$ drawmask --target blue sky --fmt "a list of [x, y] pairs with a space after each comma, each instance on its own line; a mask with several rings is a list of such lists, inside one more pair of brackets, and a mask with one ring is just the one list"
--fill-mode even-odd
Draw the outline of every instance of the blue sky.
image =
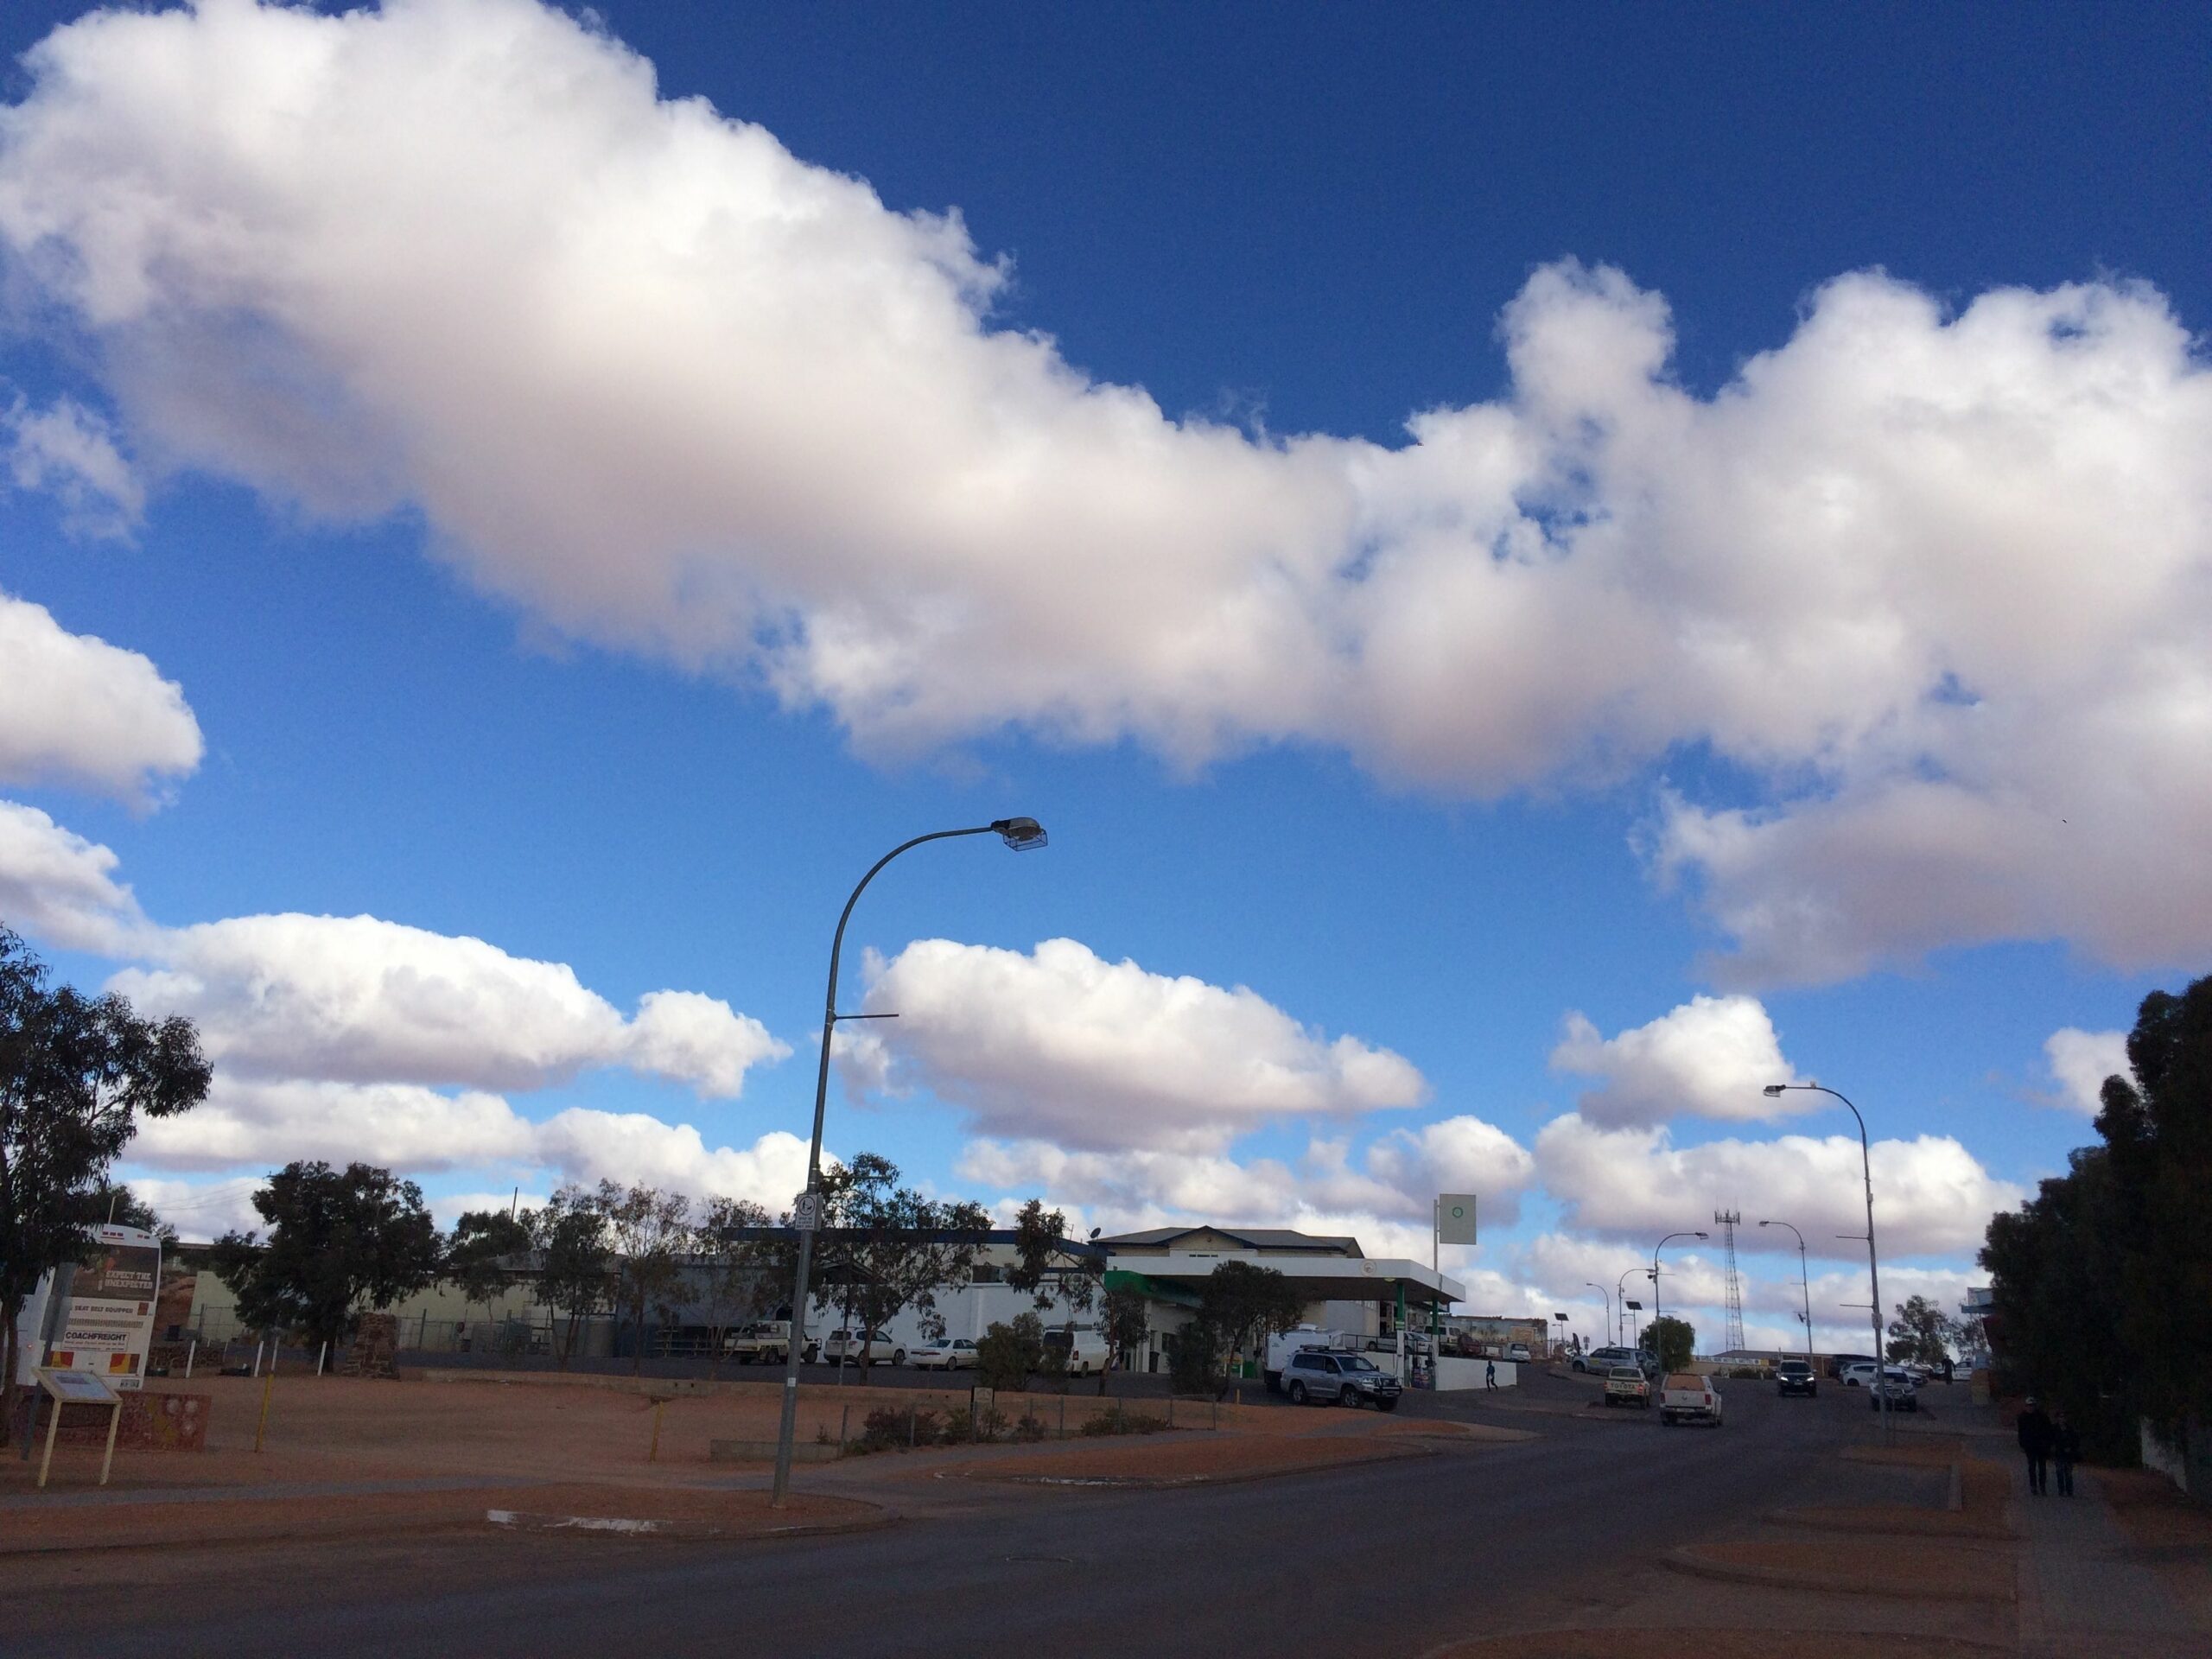
[[[929, 1185], [995, 1201], [1039, 1192], [1109, 1226], [1178, 1215], [1357, 1228], [1373, 1251], [1414, 1249], [1436, 1186], [1473, 1185], [1499, 1219], [1461, 1268], [1481, 1305], [1558, 1302], [1718, 1205], [1820, 1218], [1854, 1200], [1828, 1116], [1760, 1121], [1733, 1104], [1761, 1051], [1853, 1095], [1892, 1151], [1899, 1283], [1950, 1293], [1985, 1217], [2088, 1136], [2045, 1043], [2107, 1061], [2142, 993], [2203, 970], [2212, 893], [2157, 890], [2212, 819], [2179, 756], [2201, 753], [2208, 560], [2205, 20], [2175, 8], [1788, 15], [1624, 6], [1563, 13], [891, 10], [602, 5], [599, 35], [533, 6], [421, 4], [309, 26], [240, 5], [84, 25], [11, 70], [0, 141], [1, 594], [1, 769], [16, 811], [0, 907], [67, 975], [200, 1016], [225, 1077], [201, 1129], [140, 1147], [132, 1166], [185, 1224], [238, 1219], [246, 1177], [296, 1155], [382, 1157], [440, 1199], [607, 1175], [786, 1198], [810, 1102], [827, 934], [850, 881], [907, 834], [1027, 811], [1053, 835], [1035, 858], [974, 842], [922, 849], [878, 882], [854, 925], [845, 1006], [866, 997], [860, 947], [903, 959], [882, 1088], [834, 1095], [829, 1145], [887, 1151]], [[1761, 1256], [1751, 1325], [1788, 1338], [1780, 1258]], [[30, 5], [0, 21], [11, 59], [73, 14]], [[660, 990], [700, 994], [665, 1030], [618, 1023]], [[1806, 1224], [1841, 1301], [1854, 1247]], [[57, 662], [124, 714], [51, 695]], [[1580, 1071], [1554, 1060], [1572, 1012], [1590, 1024]], [[643, 1133], [625, 1114], [696, 1127], [697, 1145]]]

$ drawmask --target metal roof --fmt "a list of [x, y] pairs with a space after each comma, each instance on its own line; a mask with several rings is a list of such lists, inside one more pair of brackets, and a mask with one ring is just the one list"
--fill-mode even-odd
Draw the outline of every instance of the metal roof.
[[1297, 1252], [1361, 1258], [1364, 1255], [1356, 1237], [1346, 1236], [1312, 1236], [1291, 1230], [1236, 1228], [1211, 1224], [1160, 1228], [1095, 1240], [1096, 1244], [1109, 1249], [1160, 1249], [1179, 1240], [1204, 1234], [1217, 1235], [1253, 1250]]

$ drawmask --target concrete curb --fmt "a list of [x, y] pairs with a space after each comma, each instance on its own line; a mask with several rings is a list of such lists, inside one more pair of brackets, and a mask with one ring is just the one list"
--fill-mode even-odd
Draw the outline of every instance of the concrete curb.
[[494, 1527], [538, 1534], [568, 1532], [603, 1534], [622, 1538], [648, 1537], [671, 1541], [727, 1541], [735, 1542], [837, 1535], [880, 1530], [893, 1524], [898, 1516], [881, 1509], [872, 1516], [843, 1522], [802, 1522], [763, 1529], [733, 1529], [695, 1519], [661, 1519], [569, 1516], [493, 1509], [485, 1511], [485, 1521]]
[[1943, 1518], [1949, 1511], [1895, 1510], [1868, 1514], [1862, 1517], [1842, 1512], [1824, 1513], [1816, 1510], [1779, 1509], [1763, 1512], [1759, 1518], [1765, 1523], [1803, 1529], [1857, 1535], [1905, 1536], [1937, 1540], [1952, 1539], [1972, 1541], [2008, 1541], [2017, 1539], [2017, 1534], [2002, 1527], [1967, 1526], [1949, 1523]]
[[1441, 1455], [1434, 1446], [1423, 1446], [1401, 1450], [1394, 1450], [1355, 1459], [1293, 1467], [1179, 1477], [960, 1474], [950, 1470], [936, 1471], [935, 1479], [950, 1478], [998, 1484], [1077, 1490], [1160, 1491], [1223, 1486], [1302, 1475], [1313, 1475]]
[[1911, 1600], [2013, 1603], [2017, 1591], [2010, 1583], [2003, 1588], [1967, 1585], [1947, 1586], [1899, 1585], [1860, 1574], [1812, 1573], [1709, 1560], [1696, 1554], [1696, 1546], [1685, 1546], [1663, 1553], [1660, 1564], [1679, 1573], [1713, 1580], [1829, 1593]]

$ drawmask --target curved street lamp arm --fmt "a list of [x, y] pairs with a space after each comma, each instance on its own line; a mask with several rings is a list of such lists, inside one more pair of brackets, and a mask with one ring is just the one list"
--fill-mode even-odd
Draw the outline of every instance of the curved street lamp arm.
[[859, 899], [876, 875], [890, 862], [906, 851], [931, 841], [992, 833], [998, 826], [986, 825], [971, 828], [931, 832], [905, 841], [875, 861], [856, 884], [842, 911], [833, 937], [817, 1077], [817, 1088], [808, 1166], [807, 1190], [812, 1192], [819, 1185], [819, 1164], [834, 1027], [838, 1017], [836, 1010], [843, 933]]

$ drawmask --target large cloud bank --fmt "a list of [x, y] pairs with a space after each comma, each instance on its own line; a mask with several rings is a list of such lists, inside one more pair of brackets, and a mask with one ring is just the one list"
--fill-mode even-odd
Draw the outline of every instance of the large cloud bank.
[[84, 334], [134, 453], [154, 467], [202, 467], [327, 514], [421, 510], [441, 550], [480, 584], [576, 635], [758, 680], [793, 705], [826, 707], [868, 747], [944, 742], [1024, 720], [1073, 741], [1134, 737], [1184, 761], [1276, 739], [1338, 744], [1385, 777], [1478, 794], [1618, 774], [1700, 744], [1760, 781], [1755, 800], [1668, 800], [1646, 842], [1656, 869], [1688, 883], [1731, 938], [1738, 977], [1820, 980], [1961, 942], [2058, 936], [2128, 965], [2191, 956], [2212, 936], [2212, 379], [2157, 293], [2113, 281], [1983, 294], [1957, 312], [1879, 272], [1842, 276], [1809, 297], [1796, 332], [1708, 399], [1670, 383], [1667, 306], [1612, 270], [1541, 269], [1502, 315], [1511, 390], [1497, 402], [1418, 414], [1401, 449], [1323, 436], [1273, 440], [1164, 413], [1141, 390], [1089, 380], [1045, 338], [992, 326], [1005, 275], [953, 216], [906, 212], [699, 101], [658, 99], [649, 65], [535, 0], [405, 0], [335, 17], [212, 0], [192, 13], [102, 13], [57, 31], [29, 56], [27, 93], [0, 118], [0, 242], [19, 279]]

